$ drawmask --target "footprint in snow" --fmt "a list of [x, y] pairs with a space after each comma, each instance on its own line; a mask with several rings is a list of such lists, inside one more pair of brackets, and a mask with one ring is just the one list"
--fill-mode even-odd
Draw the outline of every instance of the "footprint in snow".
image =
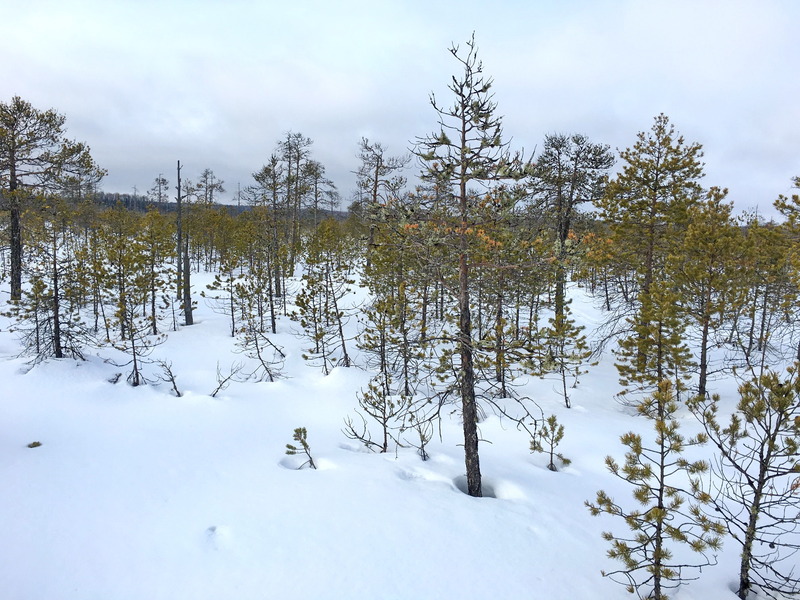
[[226, 526], [214, 526], [207, 527], [206, 532], [206, 540], [209, 547], [214, 550], [225, 550], [231, 547], [232, 543], [232, 537], [230, 528]]

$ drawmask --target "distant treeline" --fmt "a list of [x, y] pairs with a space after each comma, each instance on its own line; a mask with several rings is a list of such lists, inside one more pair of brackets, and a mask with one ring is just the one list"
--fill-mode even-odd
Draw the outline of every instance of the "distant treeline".
[[[177, 212], [177, 206], [176, 202], [154, 202], [149, 196], [127, 193], [97, 191], [95, 195], [95, 203], [110, 207], [120, 204], [131, 211], [145, 212], [153, 206], [164, 212]], [[226, 210], [233, 217], [251, 209], [250, 204], [237, 205], [214, 203], [213, 206]], [[335, 211], [319, 208], [316, 212], [323, 217], [331, 217], [337, 220], [345, 220], [349, 213], [345, 211]], [[312, 209], [304, 209], [303, 214], [311, 214]]]

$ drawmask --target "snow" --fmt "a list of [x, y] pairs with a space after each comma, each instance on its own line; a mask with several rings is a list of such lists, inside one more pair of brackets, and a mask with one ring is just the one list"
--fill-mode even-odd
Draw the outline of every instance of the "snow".
[[[135, 388], [108, 380], [123, 369], [106, 361], [114, 351], [98, 348], [85, 362], [51, 360], [29, 369], [4, 316], [0, 322], [0, 476], [5, 484], [0, 497], [0, 590], [8, 600], [73, 599], [133, 600], [188, 599], [410, 599], [536, 598], [582, 600], [631, 598], [624, 588], [599, 574], [617, 566], [607, 558], [603, 530], [624, 533], [624, 525], [606, 517], [592, 517], [584, 505], [601, 488], [629, 507], [631, 491], [607, 473], [604, 456], [624, 457], [618, 436], [633, 429], [650, 439], [649, 423], [633, 416], [612, 398], [619, 389], [610, 351], [572, 390], [573, 409], [565, 408], [554, 381], [532, 379], [524, 390], [566, 427], [560, 450], [573, 464], [556, 473], [547, 470], [547, 457], [529, 453], [529, 435], [491, 414], [481, 424], [481, 465], [488, 497], [476, 499], [465, 495], [461, 427], [456, 415], [448, 415], [425, 463], [411, 447], [384, 454], [370, 453], [342, 434], [343, 419], [356, 409], [356, 394], [371, 378], [362, 368], [336, 368], [328, 377], [303, 362], [294, 324], [282, 319], [277, 340], [287, 350], [286, 379], [274, 383], [234, 382], [212, 399], [218, 368], [224, 373], [238, 360], [227, 319], [199, 301], [195, 325], [172, 332], [151, 358], [171, 360], [183, 397], [175, 397], [166, 383]], [[678, 600], [734, 599], [738, 548], [728, 543], [715, 566], [672, 594]], [[307, 427], [309, 447], [320, 469], [295, 469], [301, 458], [284, 454], [295, 427]], [[591, 325], [598, 313], [589, 300], [578, 297], [572, 311]], [[687, 434], [698, 431], [693, 418], [684, 412], [681, 420]], [[731, 393], [731, 384], [716, 382], [722, 393]]]

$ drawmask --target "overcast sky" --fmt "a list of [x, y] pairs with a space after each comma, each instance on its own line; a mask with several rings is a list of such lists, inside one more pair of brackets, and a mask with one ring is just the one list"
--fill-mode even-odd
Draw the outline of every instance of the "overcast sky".
[[617, 150], [633, 146], [637, 132], [650, 129], [654, 117], [663, 111], [688, 141], [701, 143], [705, 149], [706, 185], [728, 187], [738, 211], [757, 209], [768, 215], [776, 195], [791, 193], [791, 178], [800, 174], [800, 4], [791, 0], [497, 0], [493, 2], [473, 0], [224, 0], [0, 0], [3, 25], [0, 35], [0, 100], [7, 102], [16, 94], [41, 109], [54, 108], [67, 117], [68, 137], [88, 143], [98, 164], [109, 171], [102, 188], [111, 192], [145, 192], [160, 173], [174, 185], [176, 160], [185, 164], [184, 177], [195, 178], [207, 167], [226, 183], [228, 201], [265, 162], [286, 131], [299, 132], [313, 139], [312, 156], [323, 163], [347, 204], [353, 191], [359, 138], [381, 142], [391, 155], [406, 153], [415, 139], [436, 129], [436, 116], [428, 101], [431, 91], [444, 101], [447, 83], [458, 66], [447, 50], [451, 43], [464, 43], [474, 31], [486, 72], [494, 78], [495, 99], [514, 146], [533, 151], [547, 133], [582, 133]]

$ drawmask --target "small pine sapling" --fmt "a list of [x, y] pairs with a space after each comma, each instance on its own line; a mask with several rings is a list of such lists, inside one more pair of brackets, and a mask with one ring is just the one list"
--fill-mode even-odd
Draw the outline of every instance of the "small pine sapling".
[[560, 393], [563, 397], [566, 408], [570, 408], [571, 404], [568, 391], [568, 379], [573, 376], [573, 389], [577, 386], [579, 376], [588, 372], [583, 366], [591, 356], [592, 352], [583, 333], [584, 327], [576, 325], [570, 314], [569, 305], [571, 301], [566, 301], [563, 307], [563, 313], [550, 319], [550, 325], [541, 332], [545, 337], [548, 350], [548, 362], [553, 370], [558, 373], [561, 385]]
[[[626, 586], [628, 591], [648, 600], [665, 600], [665, 589], [676, 587], [690, 578], [685, 570], [716, 564], [716, 558], [706, 553], [719, 550], [725, 529], [720, 523], [708, 517], [699, 506], [711, 503], [710, 495], [702, 490], [698, 476], [708, 471], [709, 465], [703, 461], [690, 462], [683, 457], [685, 447], [706, 443], [704, 433], [686, 441], [679, 432], [679, 422], [675, 414], [678, 408], [673, 387], [668, 380], [663, 380], [656, 392], [638, 404], [639, 413], [652, 421], [656, 434], [655, 444], [646, 447], [640, 435], [630, 432], [621, 437], [621, 441], [627, 448], [624, 465], [619, 465], [611, 456], [606, 457], [606, 465], [612, 474], [633, 486], [633, 496], [638, 506], [629, 510], [617, 503], [604, 491], [598, 491], [595, 503], [585, 502], [592, 515], [606, 514], [621, 518], [631, 531], [627, 538], [606, 531], [602, 537], [612, 544], [607, 556], [623, 563], [620, 569], [602, 574]], [[701, 556], [695, 560], [683, 555], [675, 557], [668, 544], [673, 542], [684, 545]], [[689, 492], [677, 486], [688, 479], [691, 485]], [[696, 502], [685, 507], [687, 498]]]
[[417, 411], [412, 410], [407, 413], [407, 419], [403, 430], [413, 430], [417, 435], [417, 442], [409, 442], [410, 445], [416, 449], [422, 461], [427, 461], [430, 456], [427, 451], [427, 446], [433, 435], [433, 422], [430, 416], [421, 418]]
[[555, 462], [556, 457], [559, 460], [562, 466], [568, 466], [572, 461], [554, 450], [564, 437], [564, 426], [558, 423], [556, 415], [552, 414], [543, 422], [531, 442], [530, 446], [531, 452], [541, 452], [549, 455], [549, 460], [548, 469], [552, 471], [558, 471]]
[[[357, 440], [364, 444], [367, 448], [374, 449], [381, 453], [387, 452], [391, 441], [399, 444], [392, 430], [400, 429], [404, 415], [410, 406], [411, 398], [407, 396], [392, 394], [391, 377], [387, 374], [378, 374], [369, 382], [367, 390], [363, 390], [358, 396], [358, 400], [361, 411], [355, 411], [361, 420], [361, 426], [357, 427], [353, 420], [349, 416], [345, 420], [344, 434], [350, 439]], [[369, 431], [364, 414], [380, 426], [380, 441], [374, 441]]]
[[307, 441], [307, 431], [305, 427], [299, 427], [294, 430], [293, 440], [299, 444], [299, 447], [292, 444], [286, 444], [286, 454], [291, 456], [303, 454], [308, 459], [298, 467], [298, 470], [308, 466], [314, 469], [318, 469], [311, 454], [310, 447]]
[[235, 363], [230, 368], [228, 374], [224, 374], [221, 370], [219, 363], [217, 363], [217, 386], [210, 394], [211, 398], [216, 398], [217, 394], [224, 390], [229, 386], [231, 382], [236, 381], [239, 374], [245, 366], [241, 363]]
[[800, 594], [800, 577], [796, 571], [796, 555], [800, 548], [797, 537], [800, 506], [800, 375], [797, 365], [788, 369], [786, 378], [771, 370], [742, 384], [739, 389], [740, 401], [726, 424], [719, 419], [720, 396], [698, 396], [689, 403], [690, 409], [700, 421], [718, 453], [711, 467], [715, 482], [714, 511], [722, 517], [733, 540], [741, 546], [738, 595], [743, 600], [758, 592], [774, 599]]
[[172, 369], [172, 363], [165, 360], [160, 360], [156, 363], [162, 368], [163, 374], [158, 377], [163, 381], [170, 384], [173, 392], [177, 397], [182, 397], [182, 394], [177, 385], [176, 381], [177, 377]]
[[241, 352], [256, 363], [255, 369], [246, 376], [255, 380], [274, 382], [278, 379], [284, 377], [283, 368], [286, 355], [281, 347], [270, 340], [268, 336], [259, 329], [257, 316], [250, 315], [245, 317], [245, 324], [237, 330], [237, 352]]

